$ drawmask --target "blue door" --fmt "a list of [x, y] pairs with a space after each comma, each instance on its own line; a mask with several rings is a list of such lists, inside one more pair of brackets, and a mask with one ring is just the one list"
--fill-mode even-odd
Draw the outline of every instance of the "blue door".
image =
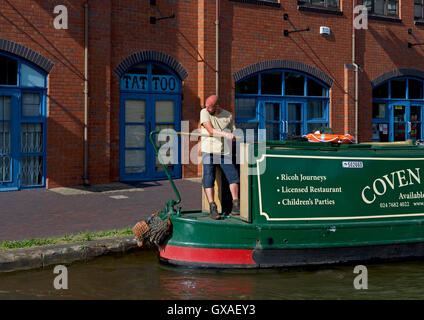
[[[166, 175], [156, 156], [152, 145], [149, 140], [149, 133], [154, 130], [171, 129], [176, 131], [180, 131], [180, 124], [181, 116], [180, 111], [181, 99], [179, 95], [156, 94], [121, 93], [120, 159], [120, 179], [123, 181], [146, 181], [166, 179]], [[170, 137], [164, 141], [159, 141], [159, 136], [156, 136], [156, 144], [160, 147], [160, 151], [164, 160], [167, 160], [167, 167], [172, 177], [177, 178], [181, 178], [180, 150], [178, 140], [174, 141], [174, 136]], [[167, 138], [162, 136], [160, 138]]]
[[407, 140], [408, 133], [407, 130], [408, 126], [408, 122], [409, 102], [399, 102], [397, 103], [392, 103], [389, 107], [391, 115], [391, 119], [390, 123], [391, 127], [391, 141], [403, 141]]
[[[160, 148], [159, 150], [162, 158], [171, 176], [177, 178], [181, 178], [180, 147], [179, 138], [175, 135], [166, 134], [166, 132], [174, 130], [177, 132], [181, 131], [180, 97], [176, 95], [172, 95], [161, 94], [152, 97], [151, 103], [154, 111], [151, 112], [151, 126], [152, 130], [163, 130], [165, 133], [160, 135], [156, 135], [156, 145]], [[150, 164], [151, 172], [150, 178], [154, 179], [165, 179], [166, 175], [164, 170], [157, 157], [154, 157], [154, 161]], [[152, 154], [154, 154], [153, 147], [152, 149]], [[152, 148], [151, 144], [148, 146]]]
[[282, 101], [270, 99], [267, 99], [260, 102], [259, 107], [259, 129], [265, 129], [266, 135], [265, 137], [261, 137], [261, 139], [272, 140], [282, 140], [285, 136], [287, 128], [286, 115], [284, 104]]
[[423, 127], [422, 129], [423, 113], [423, 104], [419, 103], [415, 103], [411, 102], [410, 105], [409, 126], [408, 124], [409, 130], [409, 135], [408, 139], [411, 139], [415, 141], [418, 140], [422, 139], [422, 133]]
[[260, 129], [266, 129], [266, 140], [282, 140], [290, 136], [301, 136], [307, 129], [307, 124], [304, 120], [305, 116], [304, 116], [306, 105], [305, 101], [297, 100], [288, 100], [282, 101], [267, 99], [260, 103], [260, 109], [259, 114], [261, 115], [260, 124]]
[[14, 190], [18, 189], [19, 183], [19, 145], [18, 118], [19, 120], [18, 94], [10, 93], [10, 90], [6, 91], [0, 90], [0, 186], [1, 190]]
[[404, 141], [410, 139], [415, 140], [422, 139], [423, 104], [408, 101], [408, 102], [403, 101], [401, 102], [394, 102], [389, 105], [390, 117], [390, 133], [390, 141]]
[[287, 124], [286, 128], [285, 137], [290, 136], [299, 136], [303, 135], [306, 130], [305, 126], [307, 126], [303, 120], [304, 119], [305, 103], [301, 101], [295, 100], [288, 100], [286, 103], [287, 109], [286, 107], [287, 117]]

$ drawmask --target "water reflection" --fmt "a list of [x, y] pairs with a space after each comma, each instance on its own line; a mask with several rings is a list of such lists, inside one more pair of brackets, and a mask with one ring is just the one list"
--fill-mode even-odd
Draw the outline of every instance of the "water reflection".
[[180, 274], [175, 271], [169, 271], [161, 272], [159, 276], [161, 290], [167, 293], [168, 298], [173, 299], [221, 299], [225, 298], [230, 299], [248, 299], [254, 296], [255, 288], [255, 283], [251, 281], [246, 281], [245, 277], [238, 275], [233, 275], [229, 277], [218, 272], [200, 273], [194, 270], [188, 271], [181, 271]]
[[316, 269], [235, 270], [197, 269], [177, 268], [159, 264], [155, 252], [141, 250], [125, 255], [104, 257], [84, 263], [76, 263], [68, 266], [68, 290], [54, 290], [53, 285], [54, 277], [53, 266], [42, 270], [25, 271], [6, 274], [0, 274], [0, 299], [170, 299], [282, 299], [421, 299], [424, 295], [424, 269], [421, 261], [368, 265], [368, 290], [354, 290], [353, 281], [357, 274], [352, 273], [354, 266], [335, 266]]

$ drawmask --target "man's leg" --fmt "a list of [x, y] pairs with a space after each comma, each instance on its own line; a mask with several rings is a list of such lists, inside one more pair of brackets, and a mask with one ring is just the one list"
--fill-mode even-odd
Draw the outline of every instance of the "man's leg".
[[230, 190], [232, 197], [233, 201], [239, 199], [239, 185], [240, 181], [238, 172], [236, 167], [234, 163], [232, 163], [232, 159], [227, 157], [231, 157], [231, 154], [230, 156], [224, 155], [226, 156], [222, 156], [220, 166], [227, 179], [229, 183]]
[[235, 200], [239, 199], [239, 184], [237, 183], [233, 183], [229, 185], [230, 190], [232, 197], [233, 200]]
[[214, 189], [215, 173], [216, 169], [213, 163], [212, 159], [212, 155], [207, 153], [202, 153], [203, 171], [203, 184], [206, 196], [209, 203], [210, 210], [210, 214], [213, 219], [220, 219], [220, 216], [218, 212], [216, 203], [214, 201]]
[[214, 188], [205, 188], [207, 187], [204, 188], [207, 199], [209, 203], [213, 202], [214, 200]]
[[239, 190], [239, 185], [240, 181], [236, 166], [231, 162], [229, 163], [227, 158], [227, 162], [225, 162], [225, 156], [224, 156], [220, 165], [229, 183], [229, 186], [233, 201], [232, 200], [233, 205], [232, 212], [233, 215], [239, 215], [240, 213]]
[[213, 202], [214, 200], [214, 189], [215, 173], [216, 169], [214, 164], [213, 162], [212, 155], [207, 153], [202, 153], [203, 171], [203, 184], [205, 192], [207, 198], [209, 203]]

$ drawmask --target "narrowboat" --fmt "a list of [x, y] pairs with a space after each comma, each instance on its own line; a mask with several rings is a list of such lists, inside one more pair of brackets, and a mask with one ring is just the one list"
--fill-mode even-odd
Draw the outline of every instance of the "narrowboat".
[[[193, 267], [232, 268], [262, 268], [319, 265], [422, 258], [424, 253], [424, 147], [410, 143], [386, 145], [369, 143], [355, 144], [346, 144], [279, 141], [267, 141], [263, 143], [240, 144], [240, 200], [241, 214], [236, 217], [229, 215], [220, 220], [214, 220], [209, 216], [207, 202], [204, 196], [202, 209], [188, 211], [177, 205], [182, 200], [172, 180], [168, 174], [178, 200], [170, 200], [159, 215], [163, 220], [168, 219], [172, 229], [168, 237], [159, 247], [159, 261], [175, 265]], [[217, 179], [216, 201], [221, 210], [219, 187], [220, 179]]]

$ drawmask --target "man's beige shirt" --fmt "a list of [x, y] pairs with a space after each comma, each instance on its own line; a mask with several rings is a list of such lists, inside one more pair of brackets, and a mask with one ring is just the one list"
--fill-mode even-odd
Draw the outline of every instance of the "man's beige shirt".
[[[228, 132], [234, 132], [235, 128], [233, 118], [231, 113], [223, 109], [222, 108], [220, 114], [211, 115], [204, 107], [200, 112], [201, 134], [209, 134], [207, 130], [204, 128], [203, 123], [207, 122], [211, 122], [211, 124], [215, 129]], [[202, 137], [201, 142], [201, 151], [203, 152], [210, 153], [225, 154], [229, 153], [229, 150], [225, 150], [223, 143], [224, 138], [216, 137]]]

